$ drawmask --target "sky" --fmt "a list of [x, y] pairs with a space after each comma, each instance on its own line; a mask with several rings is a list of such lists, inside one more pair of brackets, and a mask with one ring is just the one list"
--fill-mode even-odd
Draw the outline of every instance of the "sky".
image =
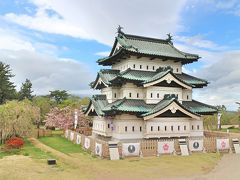
[[124, 33], [154, 37], [163, 39], [167, 38], [166, 33], [172, 33], [174, 46], [183, 51], [198, 54], [202, 58], [197, 62], [183, 66], [184, 72], [207, 80], [211, 83], [203, 89], [194, 89], [193, 98], [202, 102], [214, 105], [224, 105], [230, 110], [237, 110], [236, 100], [240, 102], [240, 0], [176, 0], [172, 1], [166, 0], [123, 0], [119, 1], [113, 0], [10, 0], [0, 0], [0, 61], [11, 65], [12, 72], [16, 76], [12, 79], [18, 90], [26, 78], [30, 79], [33, 85], [34, 94], [39, 95], [47, 94], [52, 90], [61, 89], [73, 94], [83, 96], [98, 93], [90, 89], [89, 83], [94, 80], [99, 69], [106, 68], [97, 65], [96, 60], [108, 55], [113, 44], [117, 26], [122, 25]]

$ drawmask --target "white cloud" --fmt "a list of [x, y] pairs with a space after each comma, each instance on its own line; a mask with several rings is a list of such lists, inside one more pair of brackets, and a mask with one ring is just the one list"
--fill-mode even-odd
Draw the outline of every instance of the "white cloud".
[[240, 68], [240, 51], [228, 51], [230, 52], [225, 52], [219, 55], [215, 54], [215, 59], [214, 63], [210, 63], [209, 65], [204, 67], [193, 74], [198, 77], [201, 77], [209, 81], [210, 83], [207, 87], [195, 91], [194, 96], [198, 99], [207, 103], [215, 105], [220, 105], [224, 104], [228, 109], [233, 110], [237, 110], [237, 106], [235, 103], [236, 101], [240, 101]]
[[[36, 30], [50, 33], [66, 35], [79, 38], [96, 40], [101, 43], [112, 45], [116, 26], [119, 24], [126, 28], [126, 32], [127, 32], [158, 37], [162, 36], [169, 32], [173, 33], [181, 29], [180, 13], [184, 6], [186, 1], [182, 0], [176, 1], [173, 3], [170, 1], [163, 1], [152, 0], [148, 1], [142, 0], [131, 0], [133, 1], [123, 0], [120, 2], [109, 0], [101, 0], [103, 1], [91, 0], [87, 1], [81, 0], [73, 0], [70, 2], [63, 0], [54, 0], [50, 1], [46, 0], [35, 0], [31, 1], [38, 7], [35, 15], [31, 16], [24, 14], [19, 14], [9, 13], [5, 15], [5, 19], [23, 26]], [[55, 13], [48, 13], [49, 10]]]
[[108, 51], [104, 51], [102, 52], [98, 52], [94, 54], [100, 56], [104, 57], [109, 56], [110, 52]]
[[203, 35], [196, 35], [194, 36], [175, 36], [174, 38], [179, 42], [181, 42], [192, 47], [208, 49], [209, 50], [218, 50], [218, 51], [226, 49], [228, 47], [221, 46], [215, 43], [214, 42], [203, 38]]
[[0, 28], [0, 49], [9, 50], [25, 50], [34, 51], [35, 49], [31, 43], [22, 37], [19, 37], [19, 35], [17, 35], [17, 33], [4, 29]]
[[29, 78], [33, 84], [34, 94], [47, 94], [50, 90], [61, 89], [67, 90], [74, 93], [79, 94], [90, 92], [87, 94], [91, 94], [93, 92], [89, 88], [88, 84], [95, 78], [95, 74], [92, 74], [91, 71], [87, 65], [72, 59], [66, 59], [56, 58], [52, 56], [46, 55], [40, 53], [24, 50], [17, 51], [7, 50], [0, 50], [0, 60], [10, 65], [15, 76], [13, 79], [18, 88], [20, 87], [22, 82], [24, 82], [26, 78]]

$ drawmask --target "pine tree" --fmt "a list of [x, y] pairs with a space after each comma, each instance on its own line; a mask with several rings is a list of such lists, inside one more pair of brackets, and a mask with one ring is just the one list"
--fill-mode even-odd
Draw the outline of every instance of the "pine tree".
[[22, 86], [19, 92], [19, 100], [27, 99], [32, 100], [33, 97], [32, 92], [33, 92], [32, 89], [32, 84], [30, 80], [28, 79], [27, 78], [23, 84], [22, 82]]
[[11, 72], [10, 66], [1, 62], [0, 63], [0, 104], [2, 104], [7, 101], [5, 100], [10, 100], [16, 98], [16, 94], [15, 85], [9, 80], [14, 76]]

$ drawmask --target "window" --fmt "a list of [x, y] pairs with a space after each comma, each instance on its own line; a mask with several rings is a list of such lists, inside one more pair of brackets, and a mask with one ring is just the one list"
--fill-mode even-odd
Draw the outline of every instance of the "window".
[[189, 99], [189, 96], [187, 94], [187, 99]]
[[127, 126], [125, 126], [125, 132], [127, 132]]
[[153, 97], [153, 93], [150, 94], [151, 98]]
[[159, 98], [159, 93], [157, 93], [157, 98]]
[[158, 126], [158, 131], [160, 131], [160, 126]]
[[186, 130], [186, 126], [184, 126], [184, 130]]
[[140, 69], [142, 69], [142, 65], [140, 65]]
[[149, 67], [148, 68], [148, 64], [146, 67], [147, 71]]
[[137, 93], [137, 98], [139, 98], [139, 93]]
[[133, 68], [135, 69], [135, 64], [133, 64]]
[[153, 131], [153, 126], [151, 126], [151, 131]]
[[178, 126], [178, 131], [180, 131], [180, 126]]
[[114, 92], [114, 98], [118, 97], [117, 96], [116, 92], [115, 94]]
[[135, 129], [133, 125], [132, 128], [133, 133]]
[[171, 131], [173, 131], [173, 126], [171, 126]]
[[131, 93], [129, 93], [129, 97], [131, 98]]
[[197, 130], [201, 129], [200, 128], [199, 124], [198, 126], [197, 124]]
[[177, 67], [176, 72], [178, 72], [178, 68]]
[[194, 130], [194, 126], [192, 124], [192, 130]]
[[110, 128], [110, 124], [108, 122], [108, 128]]
[[167, 126], [165, 126], [165, 131], [167, 131]]
[[140, 125], [140, 133], [142, 131], [142, 127]]
[[153, 65], [152, 69], [155, 70], [155, 67]]

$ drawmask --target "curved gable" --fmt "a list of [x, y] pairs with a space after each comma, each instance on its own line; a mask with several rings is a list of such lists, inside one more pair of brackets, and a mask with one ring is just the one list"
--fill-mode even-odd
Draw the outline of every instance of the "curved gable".
[[192, 90], [190, 89], [192, 89], [191, 85], [188, 84], [182, 81], [178, 78], [170, 71], [165, 71], [167, 72], [161, 72], [157, 78], [155, 77], [159, 74], [156, 75], [151, 79], [147, 81], [143, 82], [143, 87], [146, 87], [153, 86], [164, 81], [166, 81], [169, 85], [172, 81], [184, 88]]
[[[175, 100], [176, 99], [168, 101], [160, 102], [158, 106], [151, 111], [147, 113], [142, 115], [144, 120], [152, 119], [153, 118], [159, 116], [164, 113], [170, 110], [172, 114], [175, 114], [177, 111], [178, 113], [180, 112], [185, 115], [191, 117], [195, 119], [200, 119], [200, 115], [194, 113], [187, 109], [183, 106], [177, 101]], [[161, 106], [161, 103], [165, 103], [165, 104]]]

